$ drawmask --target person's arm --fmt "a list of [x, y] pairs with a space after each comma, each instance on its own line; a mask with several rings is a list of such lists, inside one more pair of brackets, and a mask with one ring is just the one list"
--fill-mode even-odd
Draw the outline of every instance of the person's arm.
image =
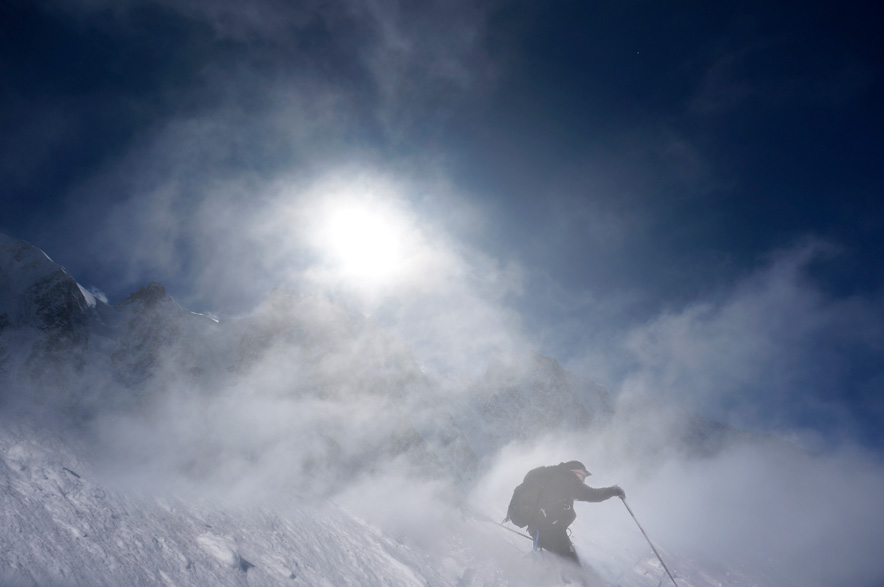
[[625, 498], [625, 492], [618, 485], [602, 488], [595, 488], [581, 484], [579, 492], [576, 500], [590, 502], [600, 502], [615, 497]]

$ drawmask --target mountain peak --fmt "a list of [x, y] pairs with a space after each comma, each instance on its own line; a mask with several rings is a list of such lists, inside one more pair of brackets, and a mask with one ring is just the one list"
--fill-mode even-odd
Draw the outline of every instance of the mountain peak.
[[151, 281], [147, 286], [143, 286], [123, 300], [118, 306], [124, 306], [134, 304], [141, 305], [147, 307], [152, 307], [162, 300], [166, 298], [166, 291], [163, 285], [155, 281]]
[[39, 248], [25, 241], [0, 234], [0, 281], [4, 287], [0, 289], [0, 315], [5, 325], [20, 326], [32, 326], [45, 331], [61, 330], [71, 332], [84, 323], [91, 308], [77, 283], [64, 268], [54, 262]]
[[28, 284], [47, 275], [64, 270], [50, 259], [42, 250], [28, 242], [0, 234], [0, 273], [4, 274], [5, 279], [9, 284], [14, 279], [19, 282]]

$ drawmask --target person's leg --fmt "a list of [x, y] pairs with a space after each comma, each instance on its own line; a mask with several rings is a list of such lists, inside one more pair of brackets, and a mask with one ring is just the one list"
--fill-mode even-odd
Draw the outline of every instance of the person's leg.
[[562, 558], [580, 566], [580, 562], [575, 550], [573, 544], [567, 534], [567, 530], [563, 528], [553, 527], [541, 530], [538, 542], [538, 546], [555, 554]]

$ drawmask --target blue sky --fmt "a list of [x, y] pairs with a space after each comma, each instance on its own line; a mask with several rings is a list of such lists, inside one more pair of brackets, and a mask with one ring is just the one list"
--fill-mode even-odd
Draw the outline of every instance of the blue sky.
[[534, 348], [615, 389], [681, 403], [739, 426], [774, 431], [815, 447], [850, 441], [881, 449], [884, 402], [882, 270], [884, 223], [882, 148], [881, 8], [869, 3], [734, 3], [704, 6], [655, 2], [305, 3], [139, 0], [5, 3], [0, 20], [0, 183], [0, 231], [40, 246], [85, 285], [104, 292], [112, 304], [151, 279], [161, 281], [184, 306], [224, 317], [248, 311], [279, 284], [334, 297], [379, 319], [409, 342], [428, 369], [444, 376], [473, 372], [494, 355]]

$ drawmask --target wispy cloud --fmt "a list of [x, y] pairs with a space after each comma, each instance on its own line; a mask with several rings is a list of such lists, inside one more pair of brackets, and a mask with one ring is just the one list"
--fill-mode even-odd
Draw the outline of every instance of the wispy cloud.
[[[851, 376], [857, 357], [865, 353], [879, 353], [884, 326], [884, 317], [876, 300], [860, 296], [840, 297], [824, 292], [810, 276], [811, 265], [838, 253], [833, 245], [815, 238], [772, 254], [763, 267], [729, 286], [680, 308], [667, 311], [625, 335], [612, 360], [628, 373], [622, 381], [624, 393], [646, 394], [686, 405], [738, 425], [778, 430], [821, 425], [832, 433], [849, 435], [854, 419], [840, 408], [845, 395], [855, 400], [859, 381]], [[855, 409], [861, 412], [865, 407], [861, 402]]]
[[[689, 112], [701, 115], [728, 115], [745, 108], [795, 108], [798, 103], [825, 107], [838, 106], [857, 97], [868, 88], [873, 76], [867, 67], [848, 57], [824, 57], [806, 47], [807, 43], [815, 43], [818, 39], [803, 37], [785, 27], [780, 34], [773, 35], [759, 31], [759, 23], [749, 18], [737, 20], [729, 33], [720, 39], [708, 65], [689, 103]], [[816, 56], [816, 61], [783, 60], [784, 55], [799, 55], [804, 53]]]

